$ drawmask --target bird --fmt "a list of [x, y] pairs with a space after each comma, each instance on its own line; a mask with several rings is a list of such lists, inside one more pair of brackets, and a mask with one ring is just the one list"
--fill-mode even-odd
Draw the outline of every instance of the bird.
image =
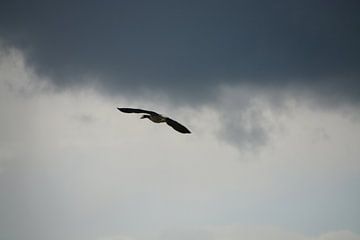
[[145, 114], [141, 116], [141, 119], [145, 119], [147, 118], [153, 122], [156, 123], [160, 123], [165, 122], [175, 130], [181, 133], [186, 134], [190, 134], [191, 132], [190, 130], [181, 124], [174, 120], [170, 118], [164, 116], [160, 114], [153, 111], [145, 110], [141, 109], [129, 108], [116, 108], [120, 111], [124, 113], [141, 113]]

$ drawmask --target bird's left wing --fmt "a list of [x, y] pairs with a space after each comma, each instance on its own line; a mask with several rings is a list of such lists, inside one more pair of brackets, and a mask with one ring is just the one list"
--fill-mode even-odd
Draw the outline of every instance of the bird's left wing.
[[120, 111], [126, 113], [144, 113], [152, 115], [158, 115], [158, 113], [151, 111], [141, 109], [127, 108], [116, 108]]
[[176, 121], [169, 118], [166, 118], [166, 123], [177, 131], [183, 133], [191, 133], [189, 129], [188, 129], [184, 126]]

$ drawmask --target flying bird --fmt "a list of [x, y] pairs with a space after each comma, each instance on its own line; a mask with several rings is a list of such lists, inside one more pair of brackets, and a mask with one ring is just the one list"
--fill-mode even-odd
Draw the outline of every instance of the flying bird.
[[145, 114], [141, 116], [141, 119], [145, 119], [147, 118], [153, 122], [156, 123], [166, 122], [167, 124], [177, 131], [181, 133], [187, 134], [191, 133], [189, 129], [188, 129], [184, 126], [176, 121], [167, 117], [165, 117], [160, 114], [153, 111], [144, 110], [140, 109], [128, 108], [116, 108], [120, 111], [124, 113], [141, 113]]

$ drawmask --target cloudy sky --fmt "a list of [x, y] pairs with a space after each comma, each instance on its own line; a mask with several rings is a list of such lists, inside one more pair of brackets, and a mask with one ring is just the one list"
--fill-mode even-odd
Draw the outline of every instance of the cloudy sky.
[[[208, 0], [190, 1], [31, 1], [3, 0], [0, 10], [0, 237], [7, 240], [170, 240], [289, 240], [360, 240], [360, 30], [360, 3], [351, 0], [255, 1]], [[182, 135], [163, 124], [153, 124], [134, 115], [120, 113], [116, 107], [138, 107], [158, 111], [178, 120], [191, 129], [192, 135]]]

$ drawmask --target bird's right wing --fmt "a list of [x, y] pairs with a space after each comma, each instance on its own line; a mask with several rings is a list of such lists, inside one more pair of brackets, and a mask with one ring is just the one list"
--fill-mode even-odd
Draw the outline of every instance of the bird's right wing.
[[191, 133], [189, 129], [188, 129], [184, 126], [176, 121], [169, 118], [166, 118], [166, 123], [174, 129], [179, 132], [184, 133]]
[[126, 113], [144, 113], [152, 115], [158, 115], [158, 113], [151, 111], [141, 109], [127, 108], [116, 108], [120, 111]]

